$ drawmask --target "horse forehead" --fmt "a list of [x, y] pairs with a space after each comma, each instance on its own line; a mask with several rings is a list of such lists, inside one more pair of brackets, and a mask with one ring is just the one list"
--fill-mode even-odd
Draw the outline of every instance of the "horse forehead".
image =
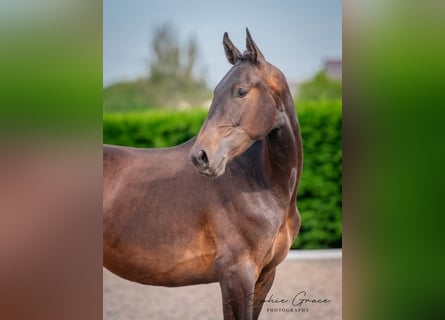
[[236, 64], [227, 74], [224, 78], [222, 82], [232, 85], [231, 84], [246, 82], [251, 82], [260, 78], [261, 74], [257, 68], [248, 62], [241, 62], [240, 64]]
[[218, 85], [216, 91], [222, 93], [227, 91], [225, 90], [230, 90], [233, 86], [238, 84], [263, 83], [268, 89], [277, 94], [282, 91], [285, 86], [285, 82], [284, 78], [276, 68], [269, 64], [264, 68], [259, 68], [246, 62], [242, 62], [242, 63], [233, 67], [225, 76]]
[[270, 90], [276, 93], [282, 92], [286, 85], [286, 81], [284, 77], [280, 71], [275, 67], [268, 63], [266, 65], [260, 68], [250, 65], [241, 66], [233, 76], [235, 82], [244, 83], [255, 83], [261, 82]]

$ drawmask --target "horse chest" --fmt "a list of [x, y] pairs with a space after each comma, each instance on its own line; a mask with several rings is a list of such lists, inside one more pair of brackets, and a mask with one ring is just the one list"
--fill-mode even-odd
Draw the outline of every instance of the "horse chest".
[[211, 218], [212, 224], [215, 228], [216, 240], [222, 246], [229, 247], [233, 250], [241, 250], [250, 249], [263, 251], [272, 246], [280, 229], [282, 224], [285, 222], [287, 209], [275, 195], [270, 191], [262, 191], [240, 192], [230, 197], [221, 199], [220, 209], [211, 213]]

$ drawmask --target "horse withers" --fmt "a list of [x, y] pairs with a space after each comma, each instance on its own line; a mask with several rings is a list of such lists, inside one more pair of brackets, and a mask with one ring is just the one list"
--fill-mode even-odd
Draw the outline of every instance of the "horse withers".
[[216, 282], [220, 282], [224, 319], [257, 319], [267, 294], [273, 282], [277, 265], [285, 258], [300, 226], [300, 217], [296, 205], [296, 194], [302, 171], [302, 142], [292, 97], [285, 77], [277, 68], [267, 62], [247, 29], [246, 50], [243, 54], [233, 45], [226, 32], [223, 41], [226, 57], [233, 66], [216, 87], [208, 115], [197, 137], [181, 145], [171, 148], [145, 149], [111, 146], [104, 146], [103, 155], [104, 166], [103, 195], [103, 260], [105, 268], [126, 279], [145, 284], [171, 287]]

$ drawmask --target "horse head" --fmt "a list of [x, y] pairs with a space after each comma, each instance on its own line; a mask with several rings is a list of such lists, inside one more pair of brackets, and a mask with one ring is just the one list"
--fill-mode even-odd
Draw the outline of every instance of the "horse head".
[[263, 55], [253, 40], [248, 29], [246, 29], [246, 50], [242, 55], [229, 38], [228, 33], [224, 34], [223, 43], [227, 59], [233, 66], [214, 89], [214, 97], [207, 117], [190, 152], [191, 160], [199, 173], [212, 177], [219, 177], [225, 172], [226, 164], [245, 151], [256, 141], [264, 138], [274, 129], [279, 127], [286, 120], [285, 105], [290, 94], [286, 80], [282, 72], [266, 61]]

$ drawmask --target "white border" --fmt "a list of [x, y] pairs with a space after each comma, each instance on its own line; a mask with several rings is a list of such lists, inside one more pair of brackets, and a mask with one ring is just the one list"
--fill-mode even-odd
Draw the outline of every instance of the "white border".
[[286, 260], [312, 260], [335, 259], [342, 259], [342, 249], [325, 249], [321, 250], [290, 250], [286, 258]]

